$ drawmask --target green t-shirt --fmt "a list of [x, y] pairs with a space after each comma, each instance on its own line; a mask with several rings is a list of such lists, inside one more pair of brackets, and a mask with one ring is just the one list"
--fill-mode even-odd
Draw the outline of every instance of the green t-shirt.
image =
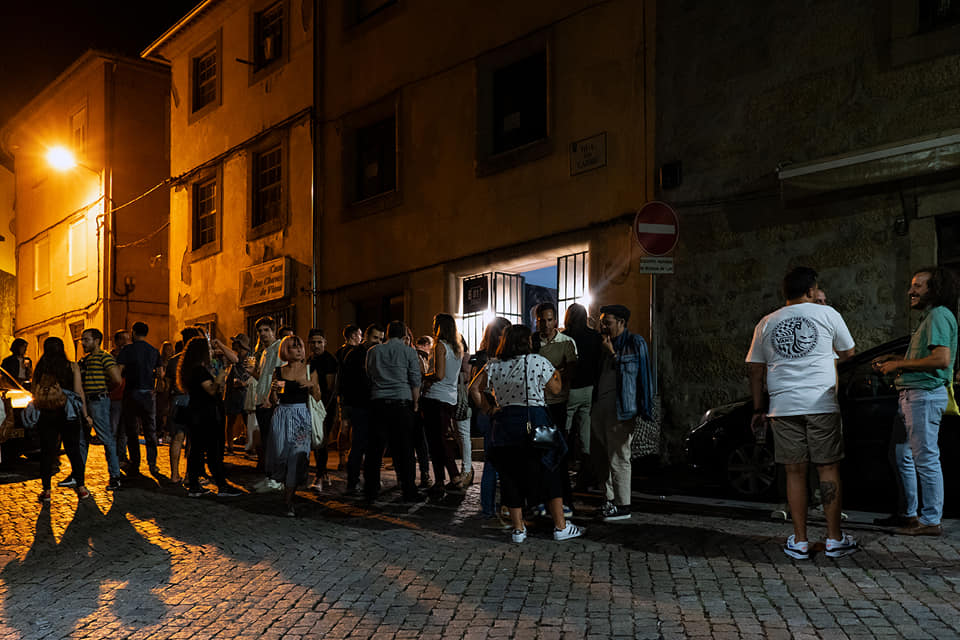
[[952, 382], [953, 376], [953, 364], [956, 354], [958, 331], [957, 321], [952, 312], [944, 306], [937, 306], [928, 311], [911, 338], [906, 355], [906, 359], [919, 359], [929, 356], [933, 347], [946, 346], [950, 351], [950, 364], [947, 368], [930, 371], [905, 371], [896, 378], [895, 385], [897, 389], [913, 389], [932, 390]]

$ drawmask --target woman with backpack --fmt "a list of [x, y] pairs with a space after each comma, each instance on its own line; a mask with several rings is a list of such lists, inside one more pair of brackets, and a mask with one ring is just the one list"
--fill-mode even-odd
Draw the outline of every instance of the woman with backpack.
[[85, 467], [80, 448], [81, 424], [87, 420], [87, 412], [80, 367], [66, 357], [63, 340], [50, 336], [43, 342], [43, 354], [34, 368], [32, 385], [33, 401], [39, 412], [37, 426], [41, 444], [41, 469], [42, 491], [39, 496], [39, 501], [45, 504], [51, 501], [51, 480], [55, 464], [59, 456], [59, 444], [61, 440], [72, 467], [71, 476], [76, 483], [74, 489], [81, 500], [91, 496], [84, 484]]

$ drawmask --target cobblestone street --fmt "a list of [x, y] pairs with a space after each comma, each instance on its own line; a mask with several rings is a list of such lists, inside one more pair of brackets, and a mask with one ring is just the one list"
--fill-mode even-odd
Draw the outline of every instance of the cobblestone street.
[[[768, 521], [759, 509], [753, 517], [733, 517], [706, 509], [697, 514], [665, 504], [639, 503], [627, 523], [601, 524], [585, 519], [587, 537], [560, 543], [549, 539], [549, 525], [536, 523], [527, 542], [515, 546], [504, 533], [479, 528], [477, 484], [460, 503], [400, 505], [390, 483], [383, 501], [370, 508], [342, 497], [342, 481], [320, 496], [300, 491], [298, 518], [283, 518], [279, 494], [252, 494], [239, 497], [188, 499], [184, 490], [145, 478], [113, 495], [105, 491], [106, 476], [100, 447], [93, 447], [88, 466], [88, 485], [94, 497], [80, 504], [71, 489], [55, 489], [52, 506], [42, 509], [36, 500], [41, 481], [27, 478], [37, 469], [28, 463], [0, 475], [3, 517], [0, 541], [0, 638], [696, 638], [960, 638], [960, 525], [949, 521], [943, 538], [904, 539], [865, 524], [867, 516], [852, 513], [848, 528], [863, 544], [861, 553], [835, 561], [817, 552], [809, 562], [792, 561], [779, 550], [790, 525]], [[249, 459], [230, 455], [233, 481], [248, 490], [258, 478]], [[575, 505], [586, 515], [597, 505], [586, 497]], [[823, 521], [812, 524], [811, 538], [824, 536]], [[161, 448], [161, 470], [167, 474], [166, 447]]]

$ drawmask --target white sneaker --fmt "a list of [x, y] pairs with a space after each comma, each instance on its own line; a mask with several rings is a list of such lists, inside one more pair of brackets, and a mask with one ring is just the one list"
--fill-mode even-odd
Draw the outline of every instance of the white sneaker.
[[859, 546], [853, 537], [849, 534], [842, 534], [841, 540], [835, 540], [830, 538], [826, 538], [825, 551], [826, 556], [833, 558], [840, 558], [854, 553], [859, 550]]
[[792, 533], [788, 538], [783, 548], [785, 554], [795, 559], [804, 560], [809, 559], [809, 545], [808, 541], [796, 541], [795, 537]]
[[582, 536], [585, 530], [582, 528], [568, 521], [565, 528], [561, 530], [554, 529], [553, 536], [555, 541], [562, 541]]
[[525, 541], [527, 537], [527, 531], [525, 527], [523, 530], [517, 530], [515, 528], [512, 532], [512, 541], [519, 544]]

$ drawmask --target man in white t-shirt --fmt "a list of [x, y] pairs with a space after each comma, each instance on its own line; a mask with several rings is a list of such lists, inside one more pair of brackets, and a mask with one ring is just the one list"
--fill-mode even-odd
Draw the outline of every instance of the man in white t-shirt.
[[[784, 464], [787, 478], [787, 497], [794, 525], [794, 534], [788, 538], [784, 550], [788, 556], [799, 559], [809, 558], [809, 548], [806, 527], [807, 505], [806, 474], [809, 461], [816, 465], [820, 481], [821, 499], [827, 521], [826, 556], [841, 557], [857, 551], [857, 545], [852, 536], [841, 532], [841, 491], [838, 464], [844, 457], [841, 419], [836, 394], [836, 360], [844, 361], [854, 354], [854, 342], [840, 314], [833, 307], [817, 304], [818, 274], [809, 267], [796, 267], [785, 276], [782, 286], [787, 305], [763, 318], [756, 327], [747, 357], [754, 411], [752, 425], [755, 434], [765, 434], [768, 419], [773, 431], [776, 462]], [[765, 409], [764, 380], [770, 408]]]

